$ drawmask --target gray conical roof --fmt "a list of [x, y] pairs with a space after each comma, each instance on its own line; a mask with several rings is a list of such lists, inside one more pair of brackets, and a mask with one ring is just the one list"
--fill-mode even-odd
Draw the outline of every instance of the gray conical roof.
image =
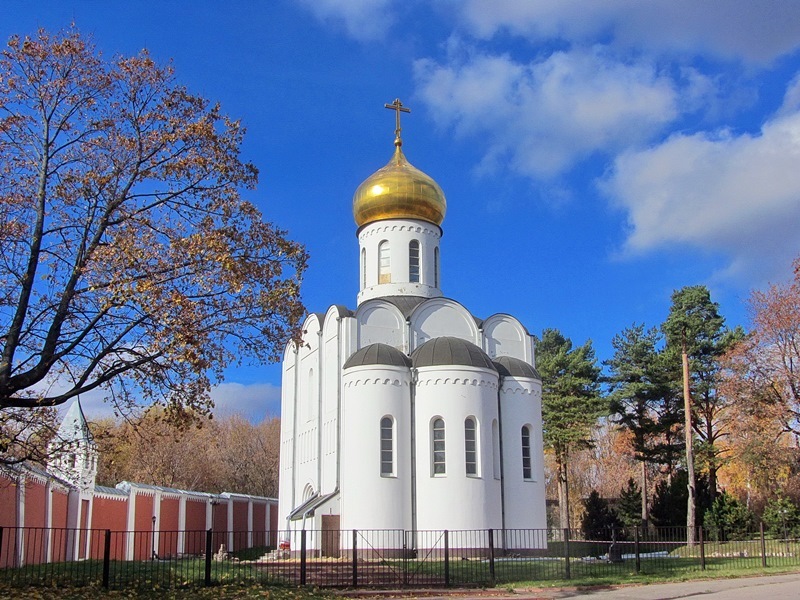
[[496, 371], [496, 368], [486, 353], [474, 344], [460, 338], [444, 336], [427, 341], [412, 353], [412, 363], [414, 367], [422, 367], [443, 365], [461, 365], [485, 368]]
[[76, 400], [70, 407], [65, 416], [57, 432], [57, 438], [63, 442], [81, 442], [93, 444], [93, 437], [90, 431], [80, 404], [80, 400]]
[[374, 343], [358, 350], [348, 358], [344, 365], [345, 369], [356, 366], [377, 365], [402, 366], [411, 367], [411, 361], [409, 357], [394, 347], [381, 343]]
[[526, 362], [519, 359], [508, 356], [501, 356], [496, 358], [494, 362], [497, 369], [501, 376], [505, 376], [531, 378], [541, 381], [541, 377], [537, 370], [531, 365]]

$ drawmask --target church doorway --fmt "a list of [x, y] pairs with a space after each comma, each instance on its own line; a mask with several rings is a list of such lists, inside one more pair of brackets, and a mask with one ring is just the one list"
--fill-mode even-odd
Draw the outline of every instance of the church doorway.
[[322, 515], [321, 524], [322, 528], [321, 549], [321, 557], [340, 558], [340, 515]]

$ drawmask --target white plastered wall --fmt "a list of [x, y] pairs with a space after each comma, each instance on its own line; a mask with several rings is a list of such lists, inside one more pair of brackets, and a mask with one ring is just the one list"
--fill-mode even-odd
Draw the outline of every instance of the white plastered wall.
[[408, 344], [407, 335], [408, 327], [404, 316], [396, 306], [384, 300], [375, 299], [361, 304], [357, 310], [358, 334], [358, 349], [362, 348], [375, 343], [384, 343], [406, 353], [408, 352]]
[[[500, 482], [493, 477], [492, 462], [491, 423], [497, 416], [497, 373], [487, 369], [462, 366], [424, 367], [419, 369], [415, 403], [417, 451], [417, 530], [459, 530], [501, 528]], [[478, 476], [466, 476], [464, 422], [469, 415], [475, 417], [478, 426], [479, 470]], [[445, 421], [446, 474], [433, 475], [431, 423], [439, 416]]]
[[[422, 221], [411, 219], [390, 219], [365, 225], [358, 233], [359, 247], [359, 273], [360, 291], [358, 295], [358, 305], [370, 299], [388, 296], [416, 296], [429, 298], [441, 296], [440, 285], [436, 285], [435, 262], [436, 250], [439, 246], [441, 231], [438, 226]], [[409, 243], [416, 239], [420, 244], [420, 281], [411, 283], [409, 275]], [[390, 273], [389, 282], [379, 283], [379, 254], [378, 249], [381, 242], [387, 242], [389, 247]]]
[[421, 303], [413, 312], [410, 317], [410, 342], [412, 351], [430, 339], [446, 336], [456, 337], [470, 342], [480, 347], [482, 346], [478, 327], [472, 315], [460, 304], [450, 299], [438, 298]]
[[520, 359], [533, 365], [533, 346], [532, 339], [522, 324], [515, 318], [506, 314], [495, 314], [488, 318], [482, 323], [483, 339], [483, 349], [492, 359], [502, 356], [508, 356]]
[[[341, 508], [341, 529], [410, 529], [410, 524], [410, 401], [410, 368], [382, 365], [370, 365], [350, 368], [345, 371], [343, 378], [344, 406], [342, 419]], [[391, 476], [382, 476], [381, 471], [380, 424], [382, 417], [393, 418], [394, 458], [395, 470]]]
[[[502, 423], [505, 499], [505, 521], [506, 529], [546, 529], [544, 468], [543, 461], [541, 403], [541, 383], [535, 379], [507, 376], [502, 379], [500, 394]], [[531, 443], [532, 477], [529, 481], [523, 478], [522, 447], [522, 428], [526, 425], [530, 426], [532, 435]], [[509, 536], [509, 546], [531, 547], [531, 540], [517, 538]]]

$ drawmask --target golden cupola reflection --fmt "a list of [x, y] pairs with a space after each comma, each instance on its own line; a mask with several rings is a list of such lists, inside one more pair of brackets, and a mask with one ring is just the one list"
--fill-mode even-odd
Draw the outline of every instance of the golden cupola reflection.
[[402, 142], [398, 135], [395, 141], [395, 152], [388, 164], [371, 175], [356, 190], [353, 200], [353, 212], [356, 223], [359, 227], [376, 221], [395, 218], [419, 219], [440, 226], [446, 213], [446, 201], [444, 193], [439, 186], [432, 178], [409, 163], [401, 150]]

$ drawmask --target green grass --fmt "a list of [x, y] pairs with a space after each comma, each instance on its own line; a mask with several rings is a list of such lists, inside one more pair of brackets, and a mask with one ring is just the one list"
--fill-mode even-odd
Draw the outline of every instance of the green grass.
[[178, 589], [167, 589], [156, 584], [149, 588], [139, 588], [119, 590], [103, 590], [99, 585], [73, 586], [27, 586], [17, 587], [0, 583], [0, 598], [13, 598], [17, 600], [69, 600], [117, 598], [146, 598], [175, 600], [192, 599], [249, 599], [254, 598], [276, 600], [332, 600], [332, 593], [315, 589], [307, 589], [294, 587], [274, 586], [253, 583], [249, 584], [234, 583], [204, 587], [197, 587]]
[[[95, 560], [27, 566], [19, 569], [0, 570], [0, 597], [43, 598], [159, 597], [174, 598], [243, 598], [310, 599], [330, 596], [287, 585], [282, 585], [268, 567], [236, 561], [211, 562], [212, 587], [205, 587], [205, 561], [200, 558], [184, 558], [168, 561], [112, 561], [110, 567], [110, 591], [101, 590], [103, 562]], [[570, 559], [571, 578], [566, 579], [566, 562], [550, 549], [550, 558], [539, 557], [496, 559], [493, 575], [487, 560], [452, 557], [447, 568], [450, 584], [455, 587], [574, 587], [640, 584], [708, 578], [740, 577], [798, 571], [800, 567], [800, 554], [794, 544], [788, 548], [795, 556], [787, 558], [786, 542], [777, 547], [767, 543], [768, 569], [761, 568], [760, 542], [707, 544], [705, 570], [701, 570], [699, 547], [673, 546], [670, 556], [642, 557], [640, 573], [636, 573], [634, 559], [615, 564], [590, 558], [590, 553]], [[368, 575], [382, 564], [392, 573], [384, 582], [395, 579], [398, 589], [404, 581], [411, 585], [434, 587], [444, 584], [445, 565], [442, 560], [422, 557], [415, 560], [389, 560], [359, 564], [360, 572]], [[310, 566], [323, 567], [345, 584], [349, 581], [350, 564], [346, 562], [309, 561], [309, 573], [317, 572]], [[574, 546], [585, 551], [604, 548], [594, 543]], [[264, 550], [256, 549], [251, 554], [261, 556]]]

